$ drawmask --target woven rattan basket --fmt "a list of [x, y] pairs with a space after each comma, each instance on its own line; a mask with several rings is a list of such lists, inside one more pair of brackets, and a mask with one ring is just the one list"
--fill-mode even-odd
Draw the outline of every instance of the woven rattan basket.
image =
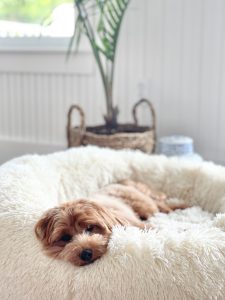
[[[68, 115], [67, 131], [68, 147], [76, 147], [82, 145], [96, 145], [100, 147], [108, 147], [116, 149], [121, 149], [125, 148], [134, 149], [138, 149], [142, 151], [147, 153], [151, 153], [155, 151], [156, 131], [156, 120], [155, 111], [150, 101], [146, 99], [142, 99], [134, 105], [132, 112], [133, 114], [134, 124], [119, 124], [116, 132], [109, 134], [104, 133], [105, 126], [85, 127], [85, 115], [82, 109], [77, 105], [72, 105], [69, 110]], [[144, 103], [148, 105], [150, 111], [152, 122], [152, 126], [142, 126], [138, 125], [137, 114], [136, 114], [138, 106]], [[72, 127], [72, 114], [75, 110], [79, 112], [80, 116], [80, 127]]]

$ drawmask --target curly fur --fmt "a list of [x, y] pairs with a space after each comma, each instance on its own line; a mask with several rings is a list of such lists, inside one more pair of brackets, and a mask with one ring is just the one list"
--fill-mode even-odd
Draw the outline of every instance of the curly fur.
[[[37, 238], [41, 241], [44, 251], [48, 256], [68, 261], [75, 265], [80, 266], [89, 264], [102, 257], [106, 252], [110, 237], [113, 227], [117, 225], [128, 226], [134, 226], [142, 229], [152, 227], [148, 224], [146, 225], [139, 220], [146, 220], [159, 211], [168, 212], [173, 211], [166, 202], [166, 195], [152, 190], [146, 185], [142, 183], [129, 180], [125, 180], [117, 184], [107, 186], [89, 199], [81, 199], [63, 204], [47, 211], [37, 223], [35, 227], [35, 231]], [[81, 254], [88, 250], [90, 257], [83, 259]], [[184, 208], [184, 206], [178, 205], [173, 208]]]

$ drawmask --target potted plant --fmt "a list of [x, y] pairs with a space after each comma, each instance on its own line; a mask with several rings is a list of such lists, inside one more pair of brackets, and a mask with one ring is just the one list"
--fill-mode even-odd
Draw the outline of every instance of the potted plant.
[[[84, 35], [88, 38], [93, 54], [99, 70], [103, 86], [106, 106], [106, 113], [104, 116], [105, 124], [100, 126], [90, 127], [86, 127], [85, 122], [85, 116], [82, 108], [76, 105], [71, 106], [68, 115], [67, 134], [69, 147], [82, 145], [93, 144], [100, 146], [116, 148], [130, 148], [139, 149], [148, 152], [152, 152], [155, 144], [155, 115], [154, 110], [150, 102], [146, 99], [142, 99], [134, 106], [133, 110], [134, 124], [118, 124], [118, 118], [119, 108], [114, 105], [113, 92], [113, 87], [116, 55], [118, 40], [122, 22], [126, 11], [128, 7], [130, 0], [74, 0], [75, 9], [77, 10], [77, 15], [74, 34], [71, 40], [70, 49], [73, 43], [78, 47], [81, 36]], [[153, 124], [152, 127], [137, 125], [136, 108], [143, 102], [147, 103], [151, 111]], [[72, 113], [75, 109], [79, 111], [81, 118], [81, 122], [80, 127], [71, 127], [71, 119]], [[93, 11], [96, 18], [93, 18]]]

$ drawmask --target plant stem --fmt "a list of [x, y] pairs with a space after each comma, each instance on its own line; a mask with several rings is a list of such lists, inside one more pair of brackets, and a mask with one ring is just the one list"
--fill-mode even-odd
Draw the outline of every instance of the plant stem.
[[[76, 3], [77, 8], [80, 16], [81, 16], [86, 33], [87, 36], [91, 45], [92, 49], [94, 55], [99, 69], [103, 84], [105, 96], [106, 98], [106, 103], [107, 113], [105, 118], [106, 122], [111, 123], [113, 123], [114, 115], [114, 111], [112, 101], [112, 82], [111, 77], [109, 81], [104, 71], [100, 55], [96, 46], [94, 33], [91, 27], [91, 25], [87, 15], [86, 10], [85, 12], [85, 16], [84, 18], [83, 13], [79, 3]], [[84, 7], [83, 6], [83, 10], [85, 10]]]

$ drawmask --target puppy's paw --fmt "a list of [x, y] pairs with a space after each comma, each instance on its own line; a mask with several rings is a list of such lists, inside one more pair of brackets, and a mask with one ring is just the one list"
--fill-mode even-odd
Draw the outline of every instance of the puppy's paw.
[[139, 209], [138, 214], [139, 218], [143, 221], [145, 221], [149, 219], [151, 217], [158, 212], [159, 212], [159, 209], [156, 207], [147, 207], [145, 206], [141, 209]]

